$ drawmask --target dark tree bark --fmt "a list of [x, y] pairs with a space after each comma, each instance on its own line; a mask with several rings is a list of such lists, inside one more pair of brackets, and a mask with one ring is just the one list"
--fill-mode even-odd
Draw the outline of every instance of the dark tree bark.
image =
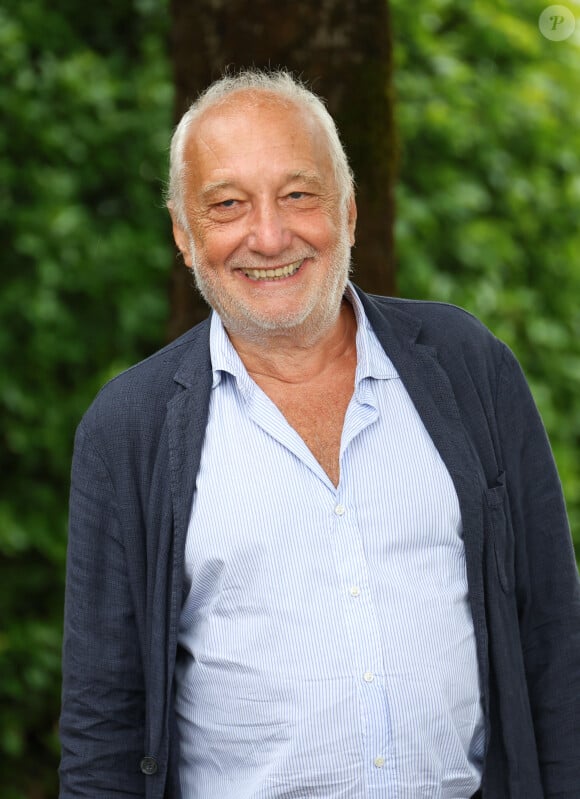
[[[244, 67], [285, 67], [302, 77], [315, 92], [325, 98], [330, 112], [336, 120], [356, 178], [358, 211], [357, 240], [353, 255], [355, 281], [367, 291], [393, 295], [395, 290], [393, 228], [394, 209], [393, 192], [396, 160], [391, 73], [391, 38], [387, 0], [295, 0], [291, 3], [270, 0], [171, 0], [172, 23], [171, 46], [176, 88], [175, 113], [176, 121], [201, 91], [228, 67], [234, 70]], [[176, 258], [172, 276], [169, 336], [173, 338], [207, 315], [207, 310], [198, 294], [192, 289], [192, 278], [180, 260]]]

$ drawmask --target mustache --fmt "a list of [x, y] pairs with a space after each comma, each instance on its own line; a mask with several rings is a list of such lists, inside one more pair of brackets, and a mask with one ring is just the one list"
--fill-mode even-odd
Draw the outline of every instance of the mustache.
[[318, 251], [313, 248], [302, 248], [301, 250], [284, 252], [278, 254], [272, 257], [261, 256], [257, 254], [233, 256], [227, 259], [226, 265], [229, 269], [234, 270], [268, 269], [285, 266], [289, 264], [309, 258], [313, 258], [318, 255]]

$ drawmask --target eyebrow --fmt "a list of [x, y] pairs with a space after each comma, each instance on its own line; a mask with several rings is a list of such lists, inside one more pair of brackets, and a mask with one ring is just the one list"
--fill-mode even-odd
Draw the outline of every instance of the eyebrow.
[[302, 181], [308, 185], [320, 187], [321, 181], [317, 173], [305, 170], [298, 170], [288, 174], [285, 182], [290, 183], [296, 180], [298, 181]]
[[236, 185], [231, 181], [214, 181], [216, 182], [209, 183], [203, 188], [201, 192], [201, 196], [202, 200], [206, 201], [211, 199], [214, 195], [221, 191], [232, 188], [236, 188]]
[[[301, 181], [307, 185], [319, 188], [321, 185], [321, 181], [317, 173], [305, 170], [297, 170], [287, 174], [283, 181], [283, 185], [297, 181]], [[206, 202], [211, 200], [216, 194], [225, 190], [233, 189], [237, 190], [238, 186], [234, 181], [225, 180], [211, 182], [204, 186], [201, 192], [201, 199]]]

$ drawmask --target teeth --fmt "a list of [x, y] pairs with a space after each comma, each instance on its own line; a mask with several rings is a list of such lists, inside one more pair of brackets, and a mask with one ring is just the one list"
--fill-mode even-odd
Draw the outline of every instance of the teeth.
[[250, 279], [255, 280], [269, 279], [270, 280], [288, 277], [296, 273], [303, 262], [302, 259], [286, 266], [273, 269], [254, 269], [244, 270], [244, 274]]

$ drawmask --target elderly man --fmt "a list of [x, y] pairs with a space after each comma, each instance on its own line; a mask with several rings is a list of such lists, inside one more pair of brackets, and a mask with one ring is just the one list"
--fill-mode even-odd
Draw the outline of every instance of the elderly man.
[[580, 791], [580, 593], [564, 504], [546, 436], [520, 369], [508, 349], [469, 314], [447, 305], [366, 296], [348, 281], [356, 218], [352, 176], [332, 120], [320, 100], [285, 73], [248, 73], [215, 83], [186, 113], [173, 136], [169, 200], [175, 241], [213, 312], [209, 320], [105, 386], [78, 427], [73, 465], [64, 649], [61, 797], [177, 799], [470, 799], [578, 799]]

